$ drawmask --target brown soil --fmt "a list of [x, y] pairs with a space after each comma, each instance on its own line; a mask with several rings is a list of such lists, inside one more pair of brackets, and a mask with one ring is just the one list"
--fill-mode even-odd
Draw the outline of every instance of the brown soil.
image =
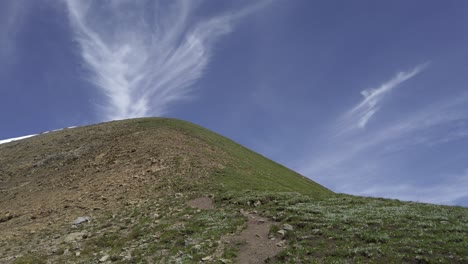
[[[28, 252], [47, 252], [47, 257], [57, 256], [51, 249], [61, 247], [64, 237], [76, 230], [71, 229], [71, 223], [78, 217], [89, 216], [92, 224], [97, 219], [118, 214], [128, 207], [137, 207], [145, 202], [196, 190], [210, 182], [210, 176], [216, 171], [222, 170], [228, 163], [228, 154], [221, 148], [213, 146], [209, 141], [171, 125], [149, 126], [146, 119], [136, 119], [57, 131], [14, 142], [0, 145], [0, 263], [11, 263], [14, 258]], [[239, 263], [258, 263], [276, 254], [279, 250], [274, 241], [268, 240], [268, 233], [272, 223], [267, 219], [252, 215], [245, 215], [249, 218], [247, 228], [237, 236], [229, 236], [225, 241], [241, 240], [246, 242], [240, 247]], [[202, 209], [215, 209], [212, 199], [205, 197], [192, 200], [188, 205]]]
[[0, 145], [0, 235], [0, 261], [33, 249], [49, 248], [55, 245], [54, 239], [42, 238], [42, 232], [57, 234], [69, 227], [76, 218], [82, 216], [89, 216], [93, 219], [106, 214], [117, 212], [127, 204], [169, 195], [186, 190], [204, 183], [212, 171], [222, 168], [221, 158], [223, 154], [221, 150], [213, 148], [202, 140], [171, 127], [149, 128], [139, 125], [140, 120], [123, 122], [114, 122], [53, 132], [14, 142]]
[[201, 198], [196, 198], [192, 200], [191, 200], [187, 203], [190, 207], [195, 208], [203, 209], [205, 210], [214, 209], [214, 206], [213, 201], [211, 198], [207, 197], [199, 197]]
[[232, 237], [230, 241], [238, 241], [245, 242], [240, 248], [237, 259], [237, 263], [245, 264], [264, 263], [268, 258], [272, 258], [282, 250], [282, 248], [277, 246], [278, 240], [269, 240], [269, 232], [273, 222], [266, 218], [250, 213], [243, 213], [248, 219], [247, 228], [241, 232], [238, 236]]
[[[238, 254], [236, 262], [242, 264], [248, 264], [263, 263], [268, 259], [273, 257], [281, 251], [283, 247], [277, 246], [279, 241], [270, 239], [269, 236], [270, 229], [273, 224], [273, 222], [267, 218], [262, 217], [254, 213], [241, 212], [248, 219], [247, 224], [247, 228], [243, 230], [240, 234], [232, 236], [226, 236], [221, 239], [222, 244], [241, 244]], [[193, 208], [204, 209], [214, 209], [213, 200], [207, 197], [200, 197], [189, 201], [187, 204]], [[217, 255], [222, 255], [222, 249], [220, 248], [216, 254]]]

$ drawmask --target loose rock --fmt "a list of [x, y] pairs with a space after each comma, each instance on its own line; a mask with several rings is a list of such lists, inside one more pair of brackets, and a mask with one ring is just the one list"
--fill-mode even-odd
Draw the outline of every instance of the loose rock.
[[64, 242], [73, 242], [81, 240], [87, 237], [88, 236], [86, 232], [74, 232], [69, 234], [64, 238]]
[[277, 232], [277, 233], [283, 236], [287, 235], [286, 234], [286, 230], [282, 229], [278, 231]]
[[109, 255], [105, 255], [99, 259], [99, 262], [103, 262], [107, 261], [110, 257]]
[[88, 216], [84, 216], [82, 217], [78, 217], [72, 224], [76, 226], [86, 222], [90, 222], [90, 219], [92, 219]]
[[284, 247], [286, 243], [285, 242], [284, 240], [281, 241], [276, 244], [277, 247]]

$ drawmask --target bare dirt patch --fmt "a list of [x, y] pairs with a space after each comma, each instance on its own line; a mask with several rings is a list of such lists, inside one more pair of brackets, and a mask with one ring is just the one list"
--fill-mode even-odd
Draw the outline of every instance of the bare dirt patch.
[[[224, 248], [224, 244], [240, 244], [239, 251], [237, 255], [236, 263], [245, 264], [263, 263], [269, 258], [276, 256], [284, 247], [285, 243], [269, 237], [270, 228], [274, 224], [270, 219], [262, 217], [253, 212], [246, 212], [242, 211], [242, 214], [248, 219], [247, 224], [247, 228], [237, 235], [225, 236], [221, 239], [222, 242], [215, 255], [221, 256]], [[189, 201], [186, 203], [191, 207], [201, 209], [214, 209], [213, 199], [206, 197], [200, 197]]]
[[269, 233], [270, 229], [273, 224], [274, 223], [270, 220], [253, 213], [242, 212], [248, 219], [247, 228], [240, 233], [239, 235], [229, 238], [229, 242], [241, 242], [242, 244], [238, 253], [237, 259], [237, 263], [247, 264], [264, 263], [269, 258], [271, 258], [278, 254], [283, 248], [277, 245], [279, 241], [269, 239]]
[[205, 210], [214, 209], [214, 206], [213, 201], [211, 198], [207, 197], [200, 197], [189, 201], [187, 204], [188, 205], [193, 208], [203, 209]]

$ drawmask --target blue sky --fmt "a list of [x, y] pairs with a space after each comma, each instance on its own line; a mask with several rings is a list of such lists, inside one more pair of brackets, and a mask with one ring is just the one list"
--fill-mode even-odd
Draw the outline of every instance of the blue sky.
[[216, 1], [212, 0], [172, 1], [11, 0], [0, 2], [0, 121], [0, 139], [22, 136], [60, 128], [142, 116], [162, 116], [179, 118], [205, 126], [301, 173], [337, 192], [445, 204], [468, 205], [468, 31], [468, 2], [460, 1], [286, 1]]

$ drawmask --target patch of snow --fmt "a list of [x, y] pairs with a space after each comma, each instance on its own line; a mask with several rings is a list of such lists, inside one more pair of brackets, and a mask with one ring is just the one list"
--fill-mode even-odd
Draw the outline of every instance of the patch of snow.
[[62, 128], [49, 131], [43, 132], [40, 134], [46, 134], [51, 132], [60, 131], [66, 129], [76, 128], [76, 126], [72, 126], [70, 127]]
[[[9, 143], [11, 142], [20, 140], [28, 138], [39, 135], [40, 134], [31, 134], [33, 135], [29, 135], [18, 137], [7, 139], [0, 140], [0, 144]], [[40, 133], [41, 134], [46, 134], [51, 132], [60, 131], [60, 130], [76, 128], [76, 126], [72, 126], [70, 127], [64, 128], [48, 131]]]
[[32, 137], [38, 135], [36, 134], [32, 134], [34, 135], [29, 135], [13, 138], [8, 139], [0, 140], [0, 144], [8, 143], [11, 142], [20, 140]]

